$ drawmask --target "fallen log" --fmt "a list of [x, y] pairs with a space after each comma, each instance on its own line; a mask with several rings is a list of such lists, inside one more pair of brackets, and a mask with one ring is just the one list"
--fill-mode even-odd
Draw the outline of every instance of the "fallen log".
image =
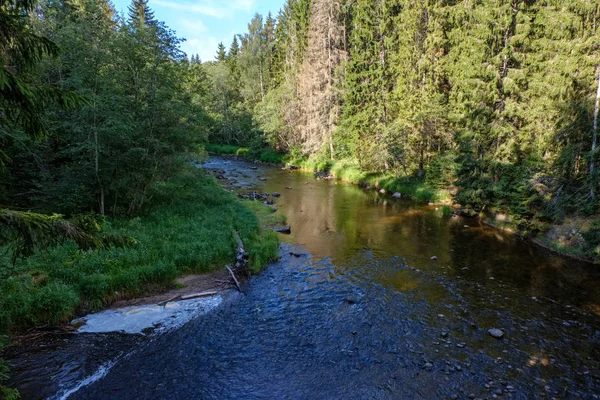
[[181, 298], [181, 295], [177, 295], [177, 296], [171, 298], [167, 300], [159, 302], [158, 304], [159, 306], [163, 306], [170, 302], [178, 300]]
[[181, 296], [181, 300], [189, 300], [204, 297], [213, 296], [218, 294], [218, 292], [214, 291], [210, 291], [208, 292], [204, 292], [186, 295]]

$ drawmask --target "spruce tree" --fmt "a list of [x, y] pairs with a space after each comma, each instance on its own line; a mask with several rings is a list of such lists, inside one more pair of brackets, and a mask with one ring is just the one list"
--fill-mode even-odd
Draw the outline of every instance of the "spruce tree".
[[150, 8], [148, 4], [148, 0], [132, 0], [132, 2], [128, 8], [128, 12], [129, 20], [135, 23], [139, 23], [148, 25], [154, 23], [154, 12]]
[[225, 47], [221, 41], [218, 45], [217, 52], [215, 59], [219, 62], [223, 62], [226, 60], [227, 56], [226, 50]]

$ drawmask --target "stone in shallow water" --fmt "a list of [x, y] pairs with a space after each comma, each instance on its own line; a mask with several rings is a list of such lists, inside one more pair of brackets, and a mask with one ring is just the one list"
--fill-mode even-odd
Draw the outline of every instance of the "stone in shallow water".
[[504, 337], [504, 332], [501, 330], [496, 328], [492, 328], [488, 330], [488, 334], [493, 337], [497, 339], [500, 339]]

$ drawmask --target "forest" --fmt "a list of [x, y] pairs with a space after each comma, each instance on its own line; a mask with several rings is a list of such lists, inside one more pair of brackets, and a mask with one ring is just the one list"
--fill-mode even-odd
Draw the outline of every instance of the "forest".
[[[40, 324], [63, 322], [82, 310], [99, 309], [122, 297], [134, 296], [153, 286], [167, 285], [184, 272], [205, 271], [225, 263], [235, 252], [234, 230], [247, 242], [253, 267], [257, 271], [277, 254], [277, 237], [260, 226], [265, 211], [234, 198], [191, 164], [210, 152], [227, 153], [333, 173], [338, 178], [410, 194], [418, 200], [458, 204], [465, 213], [484, 217], [501, 212], [509, 216], [512, 229], [527, 235], [541, 235], [566, 221], [579, 221], [577, 232], [570, 233], [571, 252], [591, 259], [600, 257], [600, 158], [598, 148], [598, 99], [600, 95], [600, 4], [594, 0], [287, 0], [278, 14], [254, 15], [246, 31], [219, 45], [212, 61], [182, 52], [182, 39], [155, 16], [146, 0], [133, 0], [126, 15], [118, 14], [109, 0], [7, 0], [0, 4], [0, 241], [0, 334]], [[0, 360], [0, 381], [6, 376]]]
[[[545, 1], [525, 0], [412, 1], [404, 0], [288, 0], [276, 17], [256, 15], [248, 25], [248, 32], [234, 37], [229, 48], [220, 43], [215, 60], [203, 63], [212, 82], [209, 112], [214, 121], [209, 133], [209, 142], [239, 145], [238, 153], [260, 156], [266, 147], [289, 154], [288, 159], [315, 170], [330, 170], [339, 178], [361, 183], [387, 183], [391, 190], [409, 193], [426, 201], [453, 201], [474, 215], [501, 212], [510, 215], [512, 229], [525, 234], [540, 234], [575, 215], [584, 226], [577, 247], [584, 253], [599, 255], [598, 194], [597, 107], [600, 69], [600, 5], [594, 0]], [[234, 152], [231, 146], [211, 146], [215, 151]]]

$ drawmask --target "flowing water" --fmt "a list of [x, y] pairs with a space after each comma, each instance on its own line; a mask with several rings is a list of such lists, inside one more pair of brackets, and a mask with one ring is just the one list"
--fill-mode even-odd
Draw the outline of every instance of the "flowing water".
[[[395, 199], [339, 182], [315, 179], [311, 174], [285, 171], [229, 159], [212, 158], [204, 167], [215, 170], [226, 186], [234, 191], [280, 192], [276, 205], [292, 228], [292, 235], [282, 237], [281, 260], [250, 281], [247, 294], [224, 293], [221, 306], [175, 330], [156, 335], [79, 334], [61, 340], [53, 348], [23, 351], [14, 357], [17, 367], [13, 384], [24, 390], [25, 398], [46, 398], [105, 399], [430, 399], [472, 398], [559, 399], [573, 398], [596, 399], [600, 393], [600, 268], [556, 255], [519, 238], [481, 224], [477, 220], [448, 215], [433, 206], [424, 206], [405, 199]], [[489, 328], [503, 329], [503, 339], [491, 338]]]

